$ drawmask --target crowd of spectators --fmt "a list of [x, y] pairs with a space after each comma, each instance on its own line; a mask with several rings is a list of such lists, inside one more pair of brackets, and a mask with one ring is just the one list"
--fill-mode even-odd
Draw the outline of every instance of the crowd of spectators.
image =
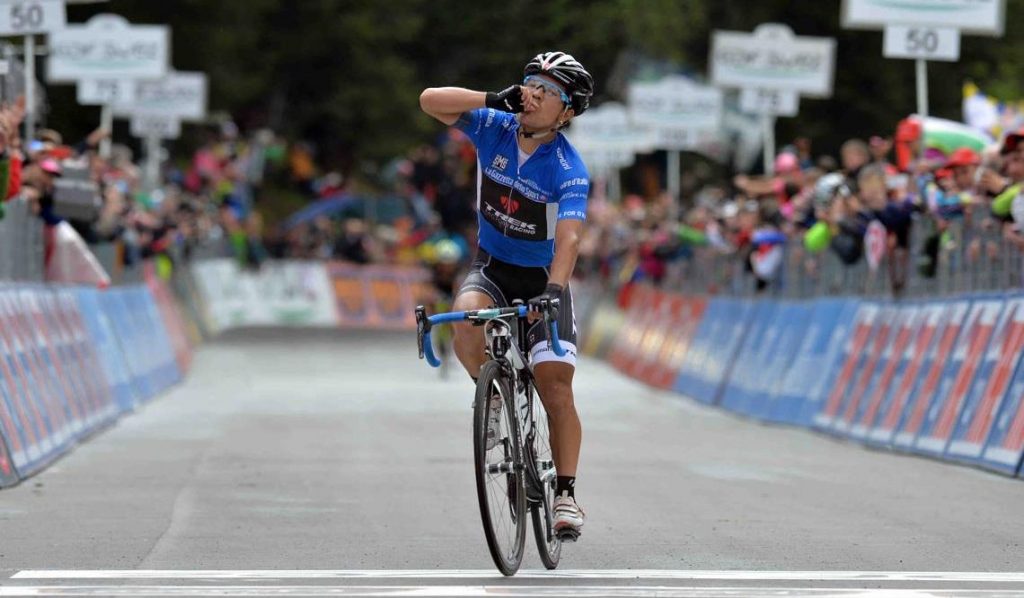
[[[946, 154], [921, 150], [922, 132], [919, 123], [909, 119], [900, 123], [895, 136], [849, 140], [841, 146], [839, 163], [827, 155], [813, 159], [810, 140], [800, 139], [783, 149], [775, 159], [773, 177], [736, 176], [729, 184], [710, 185], [699, 191], [678, 222], [668, 218], [670, 201], [665, 195], [649, 199], [627, 195], [620, 206], [594, 200], [584, 248], [589, 271], [622, 283], [639, 280], [686, 287], [700, 292], [864, 292], [867, 280], [876, 280], [875, 291], [903, 295], [910, 281], [927, 281], [959, 274], [967, 286], [980, 269], [1001, 274], [986, 281], [993, 286], [1020, 283], [1020, 254], [1024, 247], [1024, 144], [1024, 130], [1011, 132], [999, 143], [981, 151], [962, 146]], [[825, 288], [826, 269], [831, 269], [833, 287]]]
[[[835, 158], [815, 154], [810, 139], [798, 138], [775, 157], [773, 176], [741, 176], [696, 187], [677, 207], [665, 191], [608, 199], [595, 179], [581, 251], [579, 274], [617, 283], [643, 280], [706, 292], [777, 292], [822, 278], [824, 269], [846, 269], [851, 293], [866, 276], [885, 277], [887, 289], [898, 296], [912, 279], [932, 279], [953, 268], [968, 269], [1024, 252], [1024, 130], [1012, 132], [983, 152], [963, 146], [944, 154], [922, 150], [921, 122], [908, 118], [897, 125], [895, 134], [846, 141]], [[0, 108], [0, 188], [6, 189], [5, 201], [26, 201], [50, 231], [47, 253], [52, 253], [52, 229], [67, 225], [92, 247], [117, 246], [110, 268], [128, 268], [154, 256], [169, 263], [204, 251], [235, 256], [244, 267], [258, 268], [268, 258], [331, 259], [363, 264], [431, 265], [468, 262], [475, 244], [475, 148], [461, 132], [448, 128], [432, 143], [419, 146], [353, 185], [338, 170], [322, 169], [313, 146], [301, 142], [288, 144], [266, 129], [244, 136], [230, 122], [203, 128], [205, 138], [187, 162], [167, 162], [159, 185], [146, 180], [129, 147], [115, 144], [109, 152], [99, 151], [109, 132], [98, 130], [72, 146], [53, 130], [41, 129], [30, 142], [18, 138], [25, 107], [22, 102]], [[296, 196], [298, 213], [266, 227], [261, 202], [281, 192]], [[66, 190], [68, 177], [96, 185], [92, 204]]]

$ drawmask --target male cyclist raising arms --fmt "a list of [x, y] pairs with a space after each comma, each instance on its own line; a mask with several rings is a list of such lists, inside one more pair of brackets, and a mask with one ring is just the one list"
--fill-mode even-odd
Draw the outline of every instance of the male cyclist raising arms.
[[[593, 78], [576, 59], [562, 52], [545, 52], [534, 57], [525, 67], [523, 84], [488, 93], [453, 87], [427, 88], [420, 96], [421, 109], [446, 125], [454, 125], [468, 135], [478, 150], [477, 201], [479, 228], [477, 257], [455, 300], [454, 310], [476, 310], [495, 305], [505, 307], [515, 298], [533, 297], [528, 303], [535, 308], [547, 299], [560, 298], [558, 329], [566, 355], [557, 357], [549, 346], [540, 321], [531, 326], [528, 340], [539, 394], [549, 418], [552, 451], [557, 473], [554, 527], [571, 540], [584, 524], [584, 514], [575, 501], [574, 490], [582, 433], [571, 389], [576, 359], [576, 331], [569, 280], [576, 263], [589, 187], [589, 176], [581, 158], [559, 130], [587, 109], [593, 90]], [[475, 380], [485, 360], [483, 329], [478, 327], [458, 326], [453, 346], [460, 361]]]

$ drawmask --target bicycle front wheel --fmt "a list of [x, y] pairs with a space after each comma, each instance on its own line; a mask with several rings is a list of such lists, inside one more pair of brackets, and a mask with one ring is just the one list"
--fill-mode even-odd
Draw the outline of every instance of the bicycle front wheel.
[[551, 570], [557, 568], [561, 554], [562, 542], [555, 534], [553, 528], [553, 504], [555, 493], [555, 473], [547, 413], [538, 398], [534, 403], [534, 419], [533, 442], [526, 447], [526, 458], [530, 460], [533, 466], [531, 480], [540, 491], [540, 501], [530, 504], [534, 534], [541, 560], [546, 569]]
[[518, 571], [524, 553], [527, 513], [523, 471], [522, 445], [511, 385], [504, 374], [500, 363], [492, 360], [483, 366], [478, 382], [474, 410], [474, 451], [478, 499], [486, 539], [493, 561], [502, 574], [510, 577]]

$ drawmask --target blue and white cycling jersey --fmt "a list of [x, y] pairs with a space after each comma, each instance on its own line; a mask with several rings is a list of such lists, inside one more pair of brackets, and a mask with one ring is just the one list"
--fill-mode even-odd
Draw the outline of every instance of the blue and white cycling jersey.
[[557, 133], [553, 141], [541, 145], [523, 165], [519, 165], [519, 150], [517, 142], [518, 121], [513, 114], [483, 108], [464, 113], [454, 125], [467, 134], [476, 146], [478, 155], [477, 198], [480, 248], [499, 260], [523, 267], [550, 267], [554, 253], [555, 228], [558, 221], [568, 219], [585, 220], [590, 178], [583, 161], [564, 135]]

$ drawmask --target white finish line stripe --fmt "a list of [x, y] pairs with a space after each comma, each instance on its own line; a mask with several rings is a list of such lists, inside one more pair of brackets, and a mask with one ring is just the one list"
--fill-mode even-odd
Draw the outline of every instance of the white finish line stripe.
[[[822, 571], [658, 570], [523, 570], [516, 575], [516, 579], [664, 580], [780, 581], [907, 582], [961, 583], [966, 582], [997, 583], [1024, 583], [1024, 572], [942, 572]], [[493, 579], [502, 577], [497, 571], [489, 570], [24, 570], [14, 575], [11, 579], [28, 580], [185, 580], [191, 579], [218, 580], [357, 579]]]
[[0, 587], [0, 597], [63, 596], [159, 597], [196, 596], [307, 596], [422, 597], [431, 598], [448, 596], [457, 597], [498, 596], [506, 597], [565, 596], [640, 598], [648, 596], [692, 598], [730, 597], [745, 598], [754, 595], [809, 597], [851, 597], [884, 595], [888, 597], [899, 598], [974, 596], [989, 598], [1018, 598], [1020, 591], [963, 589], [949, 590], [889, 589], [882, 590], [838, 588], [736, 587], [683, 587], [661, 586], [638, 587], [600, 586], [571, 587], [563, 586], [107, 586], [43, 586], [39, 587]]

